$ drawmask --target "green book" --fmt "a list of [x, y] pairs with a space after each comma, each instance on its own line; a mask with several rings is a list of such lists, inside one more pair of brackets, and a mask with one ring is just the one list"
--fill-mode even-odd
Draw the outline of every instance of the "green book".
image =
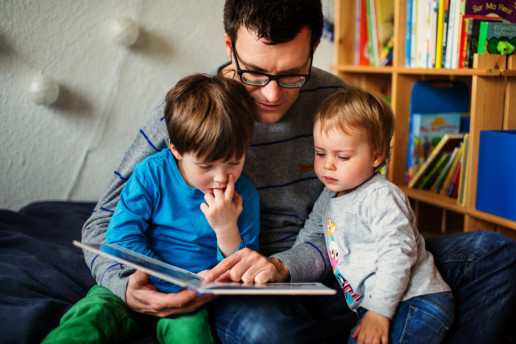
[[516, 24], [510, 23], [488, 22], [482, 22], [480, 25], [477, 53], [482, 54], [513, 54], [516, 49]]
[[444, 168], [450, 157], [450, 153], [443, 153], [429, 173], [424, 177], [420, 185], [419, 184], [419, 189], [426, 190], [430, 189], [430, 188], [435, 180], [439, 175], [442, 169]]

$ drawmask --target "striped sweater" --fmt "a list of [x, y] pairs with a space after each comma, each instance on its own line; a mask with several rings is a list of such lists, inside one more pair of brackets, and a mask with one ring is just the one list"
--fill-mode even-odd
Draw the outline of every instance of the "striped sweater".
[[[256, 124], [253, 141], [247, 154], [243, 172], [253, 183], [259, 192], [261, 213], [260, 252], [265, 255], [279, 258], [286, 264], [290, 272], [292, 282], [321, 280], [332, 270], [325, 249], [324, 237], [316, 238], [298, 238], [298, 232], [304, 225], [306, 219], [323, 188], [313, 170], [313, 117], [320, 103], [328, 96], [346, 85], [343, 80], [327, 72], [313, 67], [310, 79], [300, 91], [299, 97], [281, 120], [273, 124]], [[136, 165], [145, 158], [160, 151], [168, 145], [168, 136], [163, 114], [164, 102], [153, 110], [150, 116], [130, 146], [107, 186], [92, 215], [84, 224], [82, 238], [83, 242], [105, 243], [105, 236], [109, 222], [119, 199], [121, 191]], [[128, 278], [133, 270], [109, 260], [85, 251], [85, 258], [98, 284], [107, 288], [124, 300]]]

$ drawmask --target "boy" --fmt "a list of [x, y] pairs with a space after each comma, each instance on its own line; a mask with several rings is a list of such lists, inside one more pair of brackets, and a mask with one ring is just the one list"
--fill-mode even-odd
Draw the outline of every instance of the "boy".
[[[147, 158], [138, 165], [122, 191], [120, 199], [108, 228], [106, 236], [107, 241], [197, 273], [211, 268], [225, 257], [245, 247], [258, 251], [259, 215], [259, 201], [257, 191], [248, 179], [241, 174], [246, 152], [252, 139], [254, 130], [255, 107], [242, 85], [235, 81], [222, 77], [197, 74], [182, 79], [167, 95], [164, 113], [170, 140], [169, 148]], [[69, 343], [75, 338], [82, 342], [104, 342], [109, 343], [125, 340], [139, 334], [150, 319], [124, 308], [127, 315], [121, 323], [109, 319], [109, 312], [119, 311], [120, 302], [109, 302], [116, 296], [106, 289], [96, 285], [84, 299], [72, 308], [63, 318], [60, 326], [46, 338], [47, 343], [62, 340]], [[202, 308], [194, 313], [173, 318], [154, 318], [159, 342], [180, 343], [214, 343], [207, 319], [207, 311]], [[154, 287], [163, 293], [178, 293], [182, 288], [157, 278], [151, 277]], [[90, 307], [85, 315], [80, 315], [86, 307]]]
[[389, 159], [390, 143], [394, 128], [394, 117], [389, 105], [384, 101], [362, 90], [350, 87], [331, 96], [321, 105], [314, 120], [315, 173], [326, 188], [316, 202], [311, 217], [319, 220], [325, 234], [327, 249], [334, 274], [343, 290], [349, 308], [357, 312], [360, 320], [350, 335], [349, 342], [399, 343], [410, 337], [410, 342], [425, 343], [437, 343], [444, 338], [454, 319], [453, 298], [451, 291], [435, 267], [433, 257], [425, 248], [425, 242], [415, 226], [415, 217], [408, 200], [401, 190], [377, 172]]

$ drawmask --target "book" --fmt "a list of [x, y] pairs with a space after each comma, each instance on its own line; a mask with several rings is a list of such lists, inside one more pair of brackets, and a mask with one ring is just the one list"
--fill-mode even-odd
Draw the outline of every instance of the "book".
[[430, 23], [430, 34], [429, 47], [428, 68], [435, 68], [436, 62], [436, 54], [437, 30], [439, 6], [439, 0], [432, 0], [431, 4]]
[[454, 69], [458, 68], [459, 61], [460, 43], [460, 39], [462, 27], [462, 18], [464, 14], [465, 8], [465, 0], [458, 0], [455, 16], [454, 20], [455, 20], [453, 33], [452, 34], [451, 59], [450, 64], [450, 68]]
[[449, 113], [416, 113], [411, 116], [410, 120], [408, 150], [406, 174], [407, 176], [407, 182], [409, 182], [428, 157], [444, 135], [447, 133], [456, 133], [460, 132], [460, 127], [461, 117], [466, 113], [451, 112]]
[[375, 3], [378, 0], [366, 0], [366, 13], [368, 33], [369, 40], [368, 41], [369, 58], [372, 66], [379, 66], [380, 62], [379, 58], [378, 41], [377, 21]]
[[478, 15], [494, 17], [498, 17], [506, 20], [512, 23], [516, 23], [516, 9], [514, 6], [514, 0], [467, 0], [465, 7], [465, 15]]
[[436, 50], [435, 63], [435, 68], [442, 68], [443, 50], [443, 42], [445, 22], [445, 0], [439, 0], [439, 4], [437, 24]]
[[[413, 4], [415, 0], [407, 0], [406, 18], [406, 22], [405, 47], [405, 51], [404, 66], [407, 67], [411, 67], [411, 54], [412, 28], [412, 7], [416, 5]], [[445, 0], [440, 0], [443, 1]]]
[[448, 196], [449, 191], [450, 187], [453, 177], [455, 174], [457, 167], [462, 155], [464, 146], [462, 142], [459, 150], [456, 155], [449, 170], [439, 193], [442, 195]]
[[467, 166], [468, 162], [469, 140], [469, 134], [466, 134], [464, 138], [464, 147], [462, 159], [459, 179], [457, 191], [457, 203], [462, 206], [465, 206], [465, 202], [466, 192], [465, 183], [467, 179]]
[[[376, 21], [378, 41], [378, 50], [381, 55], [391, 42], [391, 49], [392, 45], [394, 30], [394, 1], [390, 0], [375, 0], [376, 12]], [[389, 53], [384, 53], [384, 59]], [[380, 56], [380, 61], [383, 61], [382, 57]]]
[[[477, 53], [482, 54], [490, 54], [494, 55], [499, 54], [513, 54], [516, 47], [516, 24], [491, 22], [482, 22], [480, 25]], [[503, 44], [503, 42], [509, 43], [512, 48], [508, 48], [508, 46]]]
[[228, 295], [333, 295], [337, 291], [327, 287], [321, 283], [276, 283], [254, 284], [245, 284], [237, 282], [207, 282], [199, 275], [180, 268], [146, 256], [114, 244], [95, 244], [73, 241], [74, 245], [131, 267], [162, 279], [179, 286], [195, 290], [199, 294]]
[[442, 186], [443, 186], [446, 176], [448, 175], [456, 156], [458, 153], [460, 149], [459, 147], [455, 147], [450, 156], [446, 164], [442, 170], [441, 171], [439, 175], [435, 180], [430, 189], [431, 191], [435, 193], [439, 193]]
[[408, 185], [411, 188], [417, 188], [422, 179], [427, 175], [438, 161], [443, 153], [452, 152], [455, 147], [459, 146], [462, 141], [464, 134], [460, 133], [455, 133], [451, 134], [447, 133], [442, 138], [432, 152], [414, 175], [410, 181]]
[[360, 4], [360, 15], [359, 38], [359, 56], [358, 65], [367, 66], [371, 65], [369, 46], [368, 24], [367, 15], [366, 4], [366, 0], [357, 0]]
[[456, 18], [458, 14], [458, 8], [459, 0], [450, 0], [449, 7], [448, 15], [447, 32], [446, 43], [444, 48], [443, 55], [444, 68], [451, 68], [451, 52], [453, 48], [453, 41], [455, 29]]
[[356, 0], [356, 8], [355, 29], [355, 44], [354, 59], [355, 65], [360, 65], [360, 51], [361, 47], [360, 46], [361, 32], [360, 27], [361, 29], [362, 11], [362, 0]]
[[448, 161], [450, 157], [450, 153], [443, 152], [440, 156], [437, 161], [428, 174], [425, 175], [418, 187], [418, 189], [425, 190], [429, 190], [438, 176], [441, 172], [445, 165]]
[[493, 18], [491, 17], [482, 16], [476, 15], [463, 15], [462, 23], [461, 28], [461, 36], [459, 50], [459, 59], [458, 68], [466, 68], [466, 63], [465, 65], [466, 57], [467, 44], [469, 36], [469, 19], [486, 19], [488, 20]]
[[500, 18], [483, 19], [471, 18], [468, 21], [468, 36], [466, 45], [465, 68], [473, 68], [473, 64], [474, 54], [478, 52], [478, 47], [480, 28], [480, 24], [483, 22], [501, 22]]
[[448, 191], [448, 197], [456, 199], [457, 197], [458, 189], [458, 185], [460, 177], [460, 174], [462, 170], [462, 163], [464, 155], [464, 153], [463, 153], [459, 161], [451, 182], [450, 187]]

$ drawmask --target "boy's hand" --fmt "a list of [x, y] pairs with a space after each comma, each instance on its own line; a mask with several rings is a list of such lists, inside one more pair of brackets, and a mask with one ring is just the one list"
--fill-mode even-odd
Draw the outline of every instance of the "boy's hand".
[[379, 314], [372, 311], [368, 311], [361, 320], [360, 323], [352, 334], [352, 338], [357, 338], [358, 336], [357, 343], [360, 344], [368, 343], [381, 344], [388, 344], [389, 318]]
[[238, 218], [243, 209], [242, 200], [241, 196], [234, 190], [235, 184], [234, 176], [230, 174], [228, 177], [228, 182], [225, 190], [219, 189], [214, 189], [213, 194], [209, 193], [205, 194], [205, 199], [206, 203], [202, 203], [200, 207], [208, 222], [216, 234], [218, 246], [224, 256], [230, 255], [240, 246], [241, 238], [237, 224]]

